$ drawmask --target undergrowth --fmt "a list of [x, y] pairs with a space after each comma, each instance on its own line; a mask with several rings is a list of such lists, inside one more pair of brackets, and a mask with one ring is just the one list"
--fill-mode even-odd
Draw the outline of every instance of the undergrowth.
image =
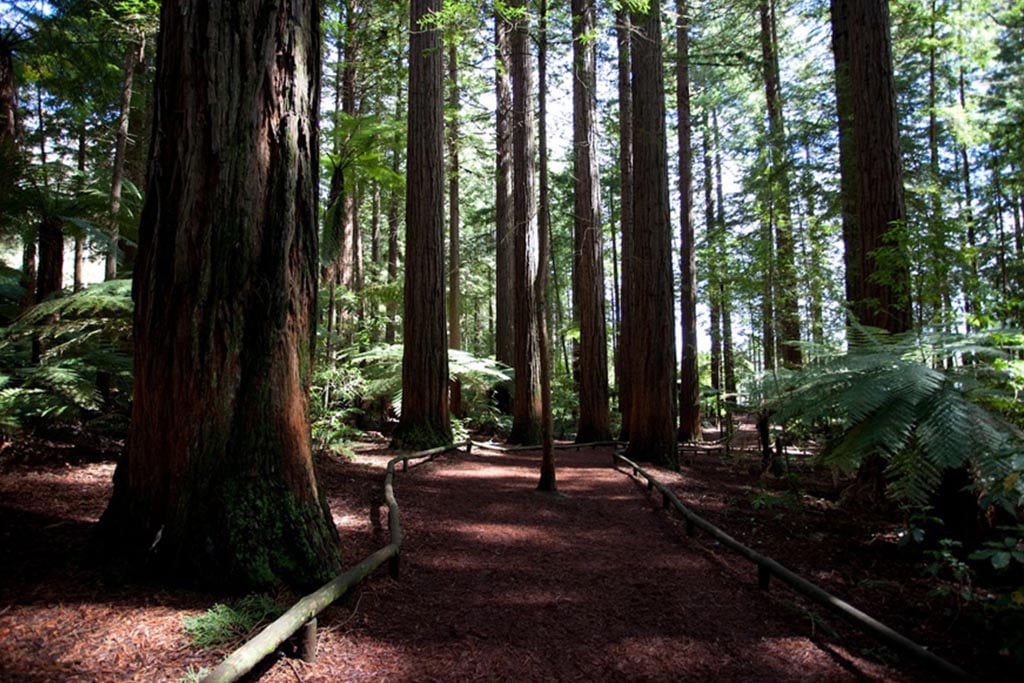
[[283, 611], [270, 596], [259, 594], [246, 596], [230, 604], [218, 603], [202, 614], [182, 619], [182, 627], [194, 646], [205, 649], [243, 642], [260, 626], [278, 617]]

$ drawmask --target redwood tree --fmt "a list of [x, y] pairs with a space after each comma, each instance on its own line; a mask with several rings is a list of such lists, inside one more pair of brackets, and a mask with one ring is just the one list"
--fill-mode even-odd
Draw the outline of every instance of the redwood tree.
[[100, 523], [100, 544], [179, 581], [223, 585], [239, 591], [275, 585], [311, 586], [339, 570], [338, 536], [319, 486], [311, 452], [308, 407], [316, 305], [318, 152], [317, 148], [320, 12], [315, 0], [182, 0], [162, 4], [151, 162], [134, 285], [135, 378], [133, 412], [127, 452], [115, 471], [113, 495]]
[[596, 24], [595, 0], [572, 0], [573, 64], [573, 140], [575, 188], [574, 196], [575, 270], [574, 288], [580, 329], [579, 352], [579, 417], [576, 442], [603, 441], [610, 438], [608, 395], [607, 340], [605, 316], [604, 282], [598, 153], [596, 127], [596, 46], [592, 37]]
[[[513, 112], [514, 281], [515, 285], [514, 348], [515, 389], [513, 407], [513, 423], [509, 441], [518, 444], [539, 444], [541, 437], [542, 402], [541, 398], [539, 341], [535, 313], [536, 303], [534, 287], [538, 271], [537, 216], [535, 190], [535, 155], [531, 42], [527, 14], [521, 11], [514, 20], [511, 40]], [[510, 6], [525, 10], [525, 0], [515, 0]]]
[[633, 233], [634, 292], [626, 304], [634, 307], [629, 324], [622, 333], [630, 336], [629, 375], [629, 443], [626, 454], [631, 458], [656, 462], [674, 468], [678, 466], [676, 447], [674, 304], [673, 297], [671, 232], [665, 123], [665, 97], [659, 0], [651, 0], [647, 12], [635, 11], [633, 16], [635, 29], [632, 44], [633, 161], [634, 165], [633, 187], [634, 217]]
[[686, 0], [678, 0], [676, 35], [677, 58], [676, 75], [678, 121], [680, 216], [680, 268], [681, 282], [680, 301], [682, 332], [682, 354], [679, 405], [679, 441], [697, 440], [701, 436], [700, 391], [698, 364], [696, 301], [696, 271], [693, 216], [692, 215], [693, 189], [689, 57], [689, 20]]
[[840, 163], [842, 179], [847, 296], [855, 316], [861, 323], [893, 332], [909, 331], [911, 323], [909, 260], [897, 234], [906, 215], [897, 125], [896, 102], [888, 5], [887, 0], [832, 0], [833, 43], [835, 52], [837, 95], [840, 126]]
[[451, 442], [451, 433], [447, 395], [448, 369], [444, 284], [444, 206], [442, 56], [440, 31], [422, 19], [441, 10], [441, 0], [413, 0], [411, 10], [406, 202], [406, 246], [403, 325], [402, 414], [394, 435], [395, 446], [407, 448], [427, 448]]
[[514, 365], [514, 304], [512, 283], [514, 244], [514, 220], [512, 175], [513, 171], [512, 126], [512, 94], [510, 76], [511, 59], [510, 24], [501, 12], [495, 11], [496, 156], [495, 235], [496, 248], [495, 269], [495, 355], [497, 360], [510, 366]]

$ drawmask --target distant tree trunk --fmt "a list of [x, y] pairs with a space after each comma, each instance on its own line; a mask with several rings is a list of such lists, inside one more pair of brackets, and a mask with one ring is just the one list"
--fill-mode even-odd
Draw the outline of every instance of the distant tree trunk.
[[496, 63], [495, 76], [496, 100], [496, 186], [495, 207], [496, 211], [495, 342], [495, 354], [497, 360], [509, 366], [514, 365], [514, 300], [513, 296], [514, 240], [513, 161], [511, 66], [510, 27], [508, 21], [497, 12], [495, 18]]
[[700, 389], [698, 362], [696, 300], [696, 253], [692, 210], [693, 196], [693, 164], [690, 101], [689, 44], [689, 18], [686, 0], [677, 0], [676, 45], [677, 49], [676, 84], [678, 119], [680, 218], [680, 275], [681, 279], [680, 302], [682, 330], [682, 354], [679, 401], [679, 426], [678, 437], [680, 441], [700, 440], [701, 436]]
[[21, 308], [26, 308], [36, 303], [37, 261], [37, 230], [33, 228], [25, 229], [22, 236], [23, 245], [20, 284], [25, 291], [21, 302]]
[[630, 78], [631, 67], [632, 23], [628, 8], [624, 4], [616, 11], [617, 73], [619, 129], [619, 141], [621, 262], [621, 288], [620, 297], [621, 317], [619, 321], [620, 337], [616, 371], [621, 425], [619, 440], [628, 441], [630, 433], [631, 382], [633, 310], [636, 305], [632, 298], [635, 289], [633, 239], [634, 221], [633, 178], [633, 108]]
[[[899, 147], [888, 4], [887, 0], [865, 0], [861, 2], [833, 0], [833, 25], [837, 44], [845, 35], [848, 52], [848, 93], [839, 97], [849, 97], [851, 104], [853, 146], [840, 145], [841, 173], [855, 172], [857, 220], [855, 233], [844, 233], [848, 255], [857, 261], [847, 273], [847, 282], [854, 314], [861, 323], [893, 332], [902, 332], [911, 329], [909, 258], [898, 234], [906, 217]], [[845, 150], [855, 152], [853, 161], [841, 160]], [[837, 87], [845, 70], [837, 65]]]
[[375, 182], [372, 187], [371, 202], [371, 261], [374, 265], [374, 274], [380, 273], [377, 267], [379, 267], [381, 258], [381, 226], [382, 198], [381, 187], [379, 183]]
[[[963, 293], [968, 333], [973, 325], [972, 317], [976, 314], [979, 306], [977, 290], [978, 286], [978, 272], [975, 225], [973, 207], [973, 191], [971, 175], [971, 167], [969, 151], [966, 144], [960, 144], [959, 148], [964, 196], [964, 205], [965, 213], [962, 221], [966, 222], [969, 251], [969, 255], [967, 270], [963, 277]], [[959, 71], [958, 87], [959, 99], [961, 107], [966, 107], [966, 94], [964, 70], [962, 64]]]
[[795, 344], [800, 341], [799, 309], [795, 268], [794, 241], [791, 206], [792, 196], [781, 98], [775, 11], [775, 0], [760, 0], [761, 38], [764, 83], [769, 125], [769, 150], [771, 162], [769, 188], [775, 236], [775, 251], [773, 279], [773, 313], [777, 318], [783, 365], [799, 368], [802, 362], [801, 348]]
[[[722, 326], [722, 352], [723, 376], [726, 394], [734, 401], [737, 388], [732, 341], [732, 332], [731, 311], [732, 307], [731, 296], [724, 283], [720, 279], [718, 291], [721, 308]], [[726, 240], [727, 226], [725, 215], [725, 208], [721, 153], [721, 140], [716, 107], [711, 107], [712, 132], [714, 139], [714, 157], [717, 212], [715, 218], [717, 228], [719, 253], [724, 253]]]
[[540, 37], [538, 55], [539, 68], [538, 83], [538, 115], [539, 121], [541, 206], [538, 236], [538, 272], [534, 283], [536, 324], [538, 332], [540, 371], [540, 387], [542, 400], [541, 429], [542, 457], [538, 487], [539, 492], [556, 492], [557, 488], [553, 446], [553, 419], [551, 390], [552, 360], [546, 299], [550, 246], [550, 222], [547, 186], [546, 96], [547, 34], [547, 19], [548, 9], [547, 0], [540, 0], [539, 25]]
[[17, 139], [17, 88], [13, 63], [13, 37], [5, 32], [0, 38], [0, 153], [12, 153], [16, 151]]
[[[535, 159], [531, 43], [528, 17], [519, 16], [513, 25], [511, 40], [511, 67], [513, 102], [514, 229], [515, 251], [514, 255], [515, 323], [515, 392], [513, 406], [513, 423], [509, 441], [518, 444], [539, 444], [541, 437], [542, 406], [541, 401], [539, 344], [535, 313], [536, 305], [534, 285], [539, 267], [537, 251], [537, 217], [535, 193]], [[524, 8], [525, 0], [516, 0], [510, 6]]]
[[[399, 193], [391, 189], [390, 194], [388, 213], [387, 283], [391, 284], [396, 283], [398, 276], [399, 246], [398, 242], [399, 224]], [[387, 322], [385, 328], [385, 342], [393, 345], [396, 341], [396, 321], [398, 305], [390, 299], [387, 308]], [[397, 174], [400, 167], [400, 137], [396, 132], [392, 151], [391, 170]], [[396, 121], [403, 110], [402, 91], [400, 85], [397, 89], [395, 104], [395, 115]]]
[[458, 54], [456, 42], [452, 40], [449, 45], [448, 54], [448, 70], [449, 86], [448, 104], [450, 111], [448, 144], [449, 162], [448, 175], [449, 193], [449, 287], [448, 310], [448, 347], [452, 349], [462, 349], [460, 329], [460, 283], [459, 236], [459, 128], [458, 117], [459, 105]]
[[444, 297], [444, 168], [443, 66], [441, 37], [436, 27], [421, 22], [423, 18], [441, 10], [441, 0], [413, 0], [411, 7], [409, 94], [407, 141], [405, 310], [403, 318], [404, 346], [402, 379], [403, 395], [401, 419], [394, 435], [394, 446], [404, 448], [427, 448], [449, 443], [451, 439], [448, 397], [448, 368]]
[[117, 264], [119, 233], [118, 222], [122, 195], [128, 139], [133, 83], [136, 67], [140, 60], [144, 49], [144, 42], [137, 44], [131, 42], [125, 52], [122, 70], [122, 84], [117, 133], [115, 139], [115, 153], [112, 170], [111, 201], [111, 220], [108, 244], [105, 255], [104, 280], [111, 280], [117, 278]]
[[308, 409], [316, 318], [319, 25], [319, 6], [311, 0], [207, 2], [187, 0], [162, 7], [151, 168], [141, 223], [138, 266], [135, 272], [135, 369], [133, 410], [128, 450], [115, 471], [113, 496], [99, 524], [103, 551], [149, 567], [174, 582], [211, 584], [234, 591], [264, 589], [283, 583], [301, 588], [319, 584], [340, 570], [338, 534], [318, 485], [310, 441]]
[[60, 217], [50, 215], [43, 218], [39, 225], [38, 232], [39, 237], [38, 268], [36, 283], [36, 302], [41, 302], [60, 292], [63, 285], [64, 240]]
[[[74, 292], [80, 291], [83, 286], [84, 248], [84, 236], [79, 230], [74, 239], [73, 287]], [[86, 170], [87, 143], [86, 134], [86, 128], [83, 122], [79, 128], [78, 135], [77, 168], [78, 172], [84, 177]]]
[[630, 336], [630, 441], [626, 453], [634, 459], [654, 462], [673, 469], [677, 469], [674, 310], [672, 272], [672, 248], [665, 122], [665, 95], [659, 0], [652, 0], [646, 13], [634, 12], [636, 37], [632, 45], [633, 142], [634, 167], [633, 187], [634, 209], [633, 275], [635, 290], [630, 300], [634, 308], [629, 327], [623, 331]]
[[[775, 322], [775, 314], [774, 295], [776, 290], [775, 283], [776, 274], [775, 269], [776, 264], [773, 235], [774, 206], [767, 215], [762, 214], [760, 218], [760, 241], [764, 259], [761, 298], [761, 334], [764, 372], [774, 371], [776, 367], [776, 344], [777, 338]], [[771, 204], [772, 198], [768, 197], [767, 202]]]
[[580, 327], [579, 414], [576, 439], [578, 443], [609, 440], [611, 435], [609, 422], [607, 340], [605, 310], [600, 185], [596, 124], [596, 46], [592, 36], [596, 26], [596, 12], [593, 0], [572, 0], [574, 69], [573, 85], [575, 206], [574, 235], [576, 265], [575, 298]]
[[825, 344], [824, 315], [824, 300], [823, 283], [826, 271], [826, 266], [821, 256], [822, 251], [821, 246], [826, 240], [826, 236], [822, 233], [817, 213], [816, 191], [812, 167], [810, 141], [805, 139], [803, 143], [805, 154], [804, 172], [802, 181], [807, 225], [807, 237], [805, 244], [809, 243], [810, 255], [805, 255], [808, 263], [809, 281], [807, 288], [810, 306], [810, 336], [815, 348], [819, 349]]
[[[721, 277], [718, 264], [713, 262], [709, 264], [708, 281], [708, 299], [711, 322], [709, 335], [711, 344], [710, 359], [711, 387], [720, 395], [723, 389], [722, 380], [721, 288]], [[703, 181], [706, 229], [708, 247], [713, 253], [717, 253], [718, 245], [718, 226], [714, 198], [714, 186], [709, 127], [707, 123], [709, 117], [705, 117], [702, 142]]]

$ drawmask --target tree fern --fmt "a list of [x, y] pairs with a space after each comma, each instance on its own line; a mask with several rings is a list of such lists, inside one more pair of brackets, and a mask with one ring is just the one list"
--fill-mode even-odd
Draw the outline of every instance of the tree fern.
[[[96, 284], [72, 295], [43, 302], [31, 308], [0, 332], [0, 372], [5, 380], [0, 391], [0, 428], [10, 430], [40, 421], [66, 420], [96, 414], [102, 409], [119, 409], [125, 413], [130, 392], [132, 362], [130, 341], [132, 309], [130, 281], [122, 280]], [[41, 341], [45, 350], [36, 366], [30, 362], [30, 348], [33, 340]], [[101, 375], [112, 390], [102, 394], [97, 384]]]
[[[996, 400], [1018, 400], [1006, 388], [1006, 374], [994, 360], [1000, 356], [991, 336], [917, 338], [909, 335], [889, 337], [861, 328], [861, 344], [845, 354], [811, 365], [785, 383], [792, 388], [778, 393], [770, 402], [774, 419], [781, 423], [828, 424], [839, 427], [839, 434], [829, 442], [822, 456], [824, 462], [849, 470], [856, 469], [867, 455], [876, 454], [886, 459], [889, 491], [896, 498], [923, 504], [940, 481], [943, 470], [967, 466], [975, 472], [980, 485], [990, 491], [1012, 493], [1020, 501], [1024, 491], [1018, 476], [1007, 491], [1008, 477], [1024, 468], [1024, 438], [1016, 427], [986, 407]], [[960, 364], [949, 370], [935, 369], [928, 362], [959, 358]], [[1007, 335], [1000, 336], [1000, 346], [1007, 347]]]

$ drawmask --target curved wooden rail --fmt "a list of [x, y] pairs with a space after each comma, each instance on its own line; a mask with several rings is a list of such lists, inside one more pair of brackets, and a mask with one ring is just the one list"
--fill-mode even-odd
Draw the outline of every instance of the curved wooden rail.
[[[384, 491], [388, 512], [389, 543], [315, 591], [301, 598], [287, 611], [234, 651], [218, 666], [202, 679], [202, 683], [231, 683], [247, 673], [300, 630], [305, 628], [304, 658], [312, 659], [315, 652], [315, 622], [318, 614], [385, 563], [389, 561], [389, 571], [393, 578], [398, 578], [400, 556], [403, 538], [398, 506], [393, 489], [395, 465], [401, 461], [404, 470], [412, 460], [432, 461], [439, 455], [459, 449], [460, 445], [446, 446], [396, 457], [388, 462], [385, 476]], [[472, 446], [468, 440], [462, 445], [469, 452]]]
[[964, 671], [846, 602], [832, 595], [820, 587], [794, 573], [777, 562], [744, 545], [686, 507], [672, 491], [636, 463], [616, 452], [613, 456], [613, 467], [621, 462], [628, 466], [635, 477], [642, 477], [646, 480], [648, 490], [656, 489], [662, 494], [663, 508], [673, 507], [685, 518], [687, 533], [692, 536], [698, 527], [724, 546], [752, 562], [758, 567], [759, 586], [766, 591], [773, 575], [796, 591], [837, 613], [862, 630], [884, 642], [910, 655], [936, 673], [949, 680], [971, 680], [970, 676]]
[[[542, 449], [542, 445], [524, 445], [506, 446], [489, 442], [470, 441], [473, 446], [503, 453], [507, 453], [533, 451]], [[614, 446], [621, 446], [626, 443], [612, 440], [606, 441], [579, 443], [570, 443], [554, 444], [553, 448], [557, 450], [578, 450], [584, 448]]]

